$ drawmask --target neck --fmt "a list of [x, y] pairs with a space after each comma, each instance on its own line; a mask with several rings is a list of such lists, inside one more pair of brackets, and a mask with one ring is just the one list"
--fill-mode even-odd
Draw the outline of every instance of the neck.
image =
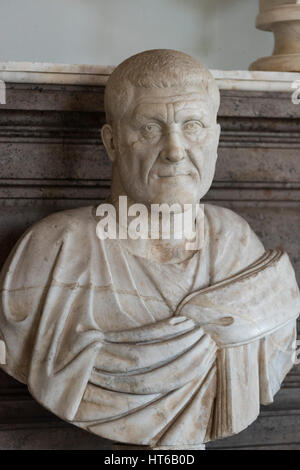
[[141, 204], [137, 204], [124, 194], [112, 194], [107, 202], [109, 202], [114, 205], [116, 211], [117, 231], [117, 237], [121, 239], [131, 253], [157, 262], [174, 264], [182, 262], [192, 257], [194, 253], [200, 249], [203, 238], [197, 240], [197, 246], [193, 239], [193, 235], [203, 233], [203, 211], [196, 205], [188, 211], [177, 213], [164, 213], [151, 211], [151, 208]]

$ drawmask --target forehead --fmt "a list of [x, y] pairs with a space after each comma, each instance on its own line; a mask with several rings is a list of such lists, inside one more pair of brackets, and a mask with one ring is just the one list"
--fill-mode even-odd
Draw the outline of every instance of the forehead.
[[181, 87], [177, 88], [140, 88], [142, 89], [135, 88], [134, 91], [131, 102], [130, 110], [135, 114], [153, 113], [155, 110], [159, 111], [167, 105], [171, 105], [174, 109], [175, 113], [186, 110], [203, 110], [207, 112], [212, 112], [212, 101], [204, 88], [205, 87], [189, 88], [184, 88]]

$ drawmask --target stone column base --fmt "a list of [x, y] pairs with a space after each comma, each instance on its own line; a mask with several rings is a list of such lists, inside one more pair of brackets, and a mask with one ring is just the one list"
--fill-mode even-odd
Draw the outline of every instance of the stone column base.
[[300, 72], [300, 5], [297, 0], [292, 0], [288, 3], [284, 0], [269, 0], [260, 0], [260, 12], [256, 19], [256, 27], [259, 29], [273, 32], [275, 41], [273, 54], [271, 56], [260, 58], [250, 65], [249, 69], [254, 70], [277, 71], [296, 72]]
[[275, 71], [296, 72], [300, 72], [300, 54], [290, 54], [288, 55], [275, 55], [261, 58], [254, 62], [250, 65], [249, 70], [254, 71]]

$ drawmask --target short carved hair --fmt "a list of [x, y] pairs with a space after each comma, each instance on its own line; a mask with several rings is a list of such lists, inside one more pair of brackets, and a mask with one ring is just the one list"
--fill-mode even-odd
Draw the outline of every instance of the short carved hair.
[[134, 87], [143, 88], [169, 88], [181, 86], [188, 87], [186, 86], [204, 88], [211, 99], [214, 111], [217, 114], [220, 102], [220, 96], [218, 87], [211, 73], [201, 64], [197, 60], [186, 54], [178, 51], [165, 49], [156, 49], [142, 52], [128, 58], [115, 68], [107, 82], [104, 99], [107, 122], [111, 124], [114, 121], [121, 119], [128, 105], [131, 95], [132, 97]]

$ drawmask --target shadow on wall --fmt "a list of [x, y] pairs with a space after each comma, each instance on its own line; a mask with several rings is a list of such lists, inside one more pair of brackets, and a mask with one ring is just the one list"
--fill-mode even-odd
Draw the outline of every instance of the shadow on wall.
[[[255, 59], [258, 45], [260, 41], [255, 30], [255, 16], [258, 11], [258, 0], [166, 0], [162, 3], [158, 0], [129, 0], [125, 2], [121, 0], [105, 3], [101, 9], [96, 8], [93, 0], [88, 0], [81, 12], [82, 16], [78, 24], [77, 39], [73, 39], [73, 47], [77, 47], [76, 52], [78, 56], [88, 51], [80, 63], [97, 63], [115, 65], [130, 56], [143, 50], [161, 48], [177, 49], [190, 54], [211, 68], [248, 68], [249, 63]], [[84, 30], [88, 24], [88, 31]]]
[[[228, 16], [232, 13], [233, 18], [236, 14], [235, 7], [244, 8], [246, 5], [246, 0], [185, 0], [183, 3], [182, 0], [177, 0], [176, 2], [178, 6], [182, 6], [185, 10], [188, 9], [194, 10], [195, 16], [199, 16], [203, 20], [205, 17], [205, 28], [199, 28], [199, 41], [196, 48], [196, 51], [199, 57], [206, 57], [210, 55], [212, 51], [213, 51], [221, 47], [218, 43], [218, 37], [217, 39], [218, 28], [217, 17], [221, 18], [225, 11]], [[255, 18], [252, 19], [254, 25]], [[232, 27], [229, 23], [227, 27]], [[258, 0], [257, 1], [257, 11], [258, 9]], [[222, 43], [222, 48], [225, 46]], [[251, 21], [250, 17], [249, 21]]]
[[272, 48], [273, 36], [269, 33], [255, 30], [255, 17], [258, 12], [258, 0], [163, 0], [116, 0], [109, 2], [102, 0], [40, 0], [27, 0], [25, 8], [23, 0], [12, 0], [8, 2], [0, 2], [0, 57], [4, 60], [51, 62], [73, 64], [92, 64], [115, 65], [131, 55], [146, 49], [161, 48], [177, 49], [190, 54], [211, 68], [226, 69], [245, 69], [260, 55], [269, 55]]

